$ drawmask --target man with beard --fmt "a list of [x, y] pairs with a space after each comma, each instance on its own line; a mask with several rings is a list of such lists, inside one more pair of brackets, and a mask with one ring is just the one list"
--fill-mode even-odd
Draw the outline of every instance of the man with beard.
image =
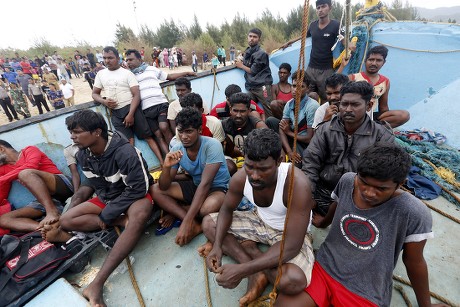
[[[274, 284], [277, 274], [281, 240], [285, 226], [286, 231], [282, 269], [283, 273], [277, 288], [278, 292], [287, 296], [300, 294], [309, 283], [314, 259], [310, 236], [307, 233], [313, 201], [308, 178], [297, 168], [287, 163], [282, 163], [281, 144], [278, 134], [270, 129], [254, 129], [244, 141], [245, 165], [232, 178], [229, 189], [219, 213], [213, 213], [203, 218], [203, 232], [212, 243], [205, 244], [198, 251], [203, 255], [207, 255], [206, 262], [209, 269], [216, 274], [216, 283], [225, 288], [235, 288], [243, 278], [248, 278], [248, 292], [239, 300], [240, 306], [245, 306], [260, 296], [269, 281]], [[235, 211], [244, 195], [256, 206], [254, 211]], [[291, 172], [294, 172], [293, 191], [294, 197], [290, 205], [289, 218], [286, 217]], [[223, 253], [231, 257], [238, 263], [221, 265]], [[266, 252], [261, 252], [257, 246], [257, 242], [270, 246]]]
[[262, 32], [259, 28], [252, 28], [248, 34], [248, 41], [249, 47], [244, 51], [244, 60], [236, 60], [235, 64], [237, 68], [244, 70], [245, 84], [246, 89], [251, 95], [254, 101], [262, 104], [266, 117], [272, 116], [272, 112], [270, 108], [270, 100], [272, 99], [271, 88], [273, 81], [269, 64], [269, 58], [267, 53], [261, 48], [260, 43]]
[[[32, 193], [36, 200], [25, 206], [0, 216], [0, 227], [2, 228], [24, 233], [31, 232], [44, 226], [58, 221], [60, 215], [63, 209], [63, 204], [73, 193], [73, 188], [70, 178], [66, 177], [46, 155], [35, 146], [27, 146], [19, 152], [14, 149], [8, 142], [0, 139], [0, 202], [8, 198], [13, 180], [18, 180]], [[44, 216], [40, 222], [36, 221]]]
[[[76, 154], [77, 161], [88, 180], [88, 184], [95, 192], [97, 196], [73, 207], [60, 217], [59, 223], [45, 226], [42, 232], [43, 238], [50, 242], [65, 242], [73, 236], [68, 231], [90, 232], [108, 228], [110, 226], [119, 226], [124, 228], [95, 278], [82, 293], [92, 306], [105, 306], [103, 298], [103, 286], [106, 280], [115, 269], [129, 254], [134, 248], [144, 231], [145, 226], [152, 213], [153, 208], [152, 199], [149, 193], [149, 188], [153, 183], [153, 179], [147, 171], [147, 165], [139, 150], [129, 144], [128, 140], [118, 133], [108, 131], [107, 124], [102, 115], [86, 108], [77, 112], [66, 121], [71, 139], [80, 149]], [[79, 192], [87, 190], [80, 187]]]
[[333, 218], [333, 211], [329, 211], [329, 207], [335, 202], [331, 197], [331, 193], [343, 174], [356, 171], [358, 157], [363, 149], [379, 141], [388, 142], [394, 142], [394, 136], [390, 127], [382, 122], [382, 124], [372, 121], [366, 113], [372, 108], [371, 99], [373, 95], [373, 86], [364, 81], [351, 82], [343, 86], [340, 93], [339, 114], [324, 124], [319, 125], [308, 147], [303, 153], [302, 171], [310, 178], [313, 194], [316, 204], [313, 215], [313, 224], [318, 227], [326, 227]]
[[326, 122], [332, 119], [338, 112], [338, 104], [340, 100], [340, 91], [343, 85], [349, 82], [348, 77], [342, 74], [338, 74], [336, 73], [327, 78], [325, 82], [325, 87], [326, 91], [327, 101], [320, 106], [316, 110], [312, 128], [316, 129], [319, 124]]
[[385, 63], [388, 52], [388, 49], [384, 46], [376, 46], [371, 48], [367, 54], [365, 65], [365, 71], [351, 75], [349, 75], [350, 80], [357, 81], [366, 81], [374, 86], [374, 95], [371, 100], [372, 104], [372, 108], [370, 113], [371, 119], [388, 122], [392, 128], [394, 128], [402, 125], [408, 121], [410, 117], [409, 111], [403, 110], [389, 110], [388, 101], [390, 86], [390, 80], [386, 77], [378, 73]]
[[245, 93], [236, 93], [231, 95], [229, 100], [230, 104], [230, 117], [222, 121], [223, 128], [226, 135], [225, 150], [225, 154], [234, 158], [244, 156], [243, 151], [243, 146], [244, 140], [252, 130], [260, 128], [267, 128], [267, 125], [260, 119], [250, 115], [251, 109], [251, 99], [249, 95]]
[[[154, 200], [157, 205], [171, 215], [182, 221], [175, 240], [176, 244], [182, 246], [189, 243], [195, 236], [202, 232], [201, 223], [201, 218], [208, 214], [219, 210], [227, 190], [230, 177], [222, 147], [219, 141], [213, 138], [202, 136], [202, 116], [197, 109], [188, 107], [180, 111], [176, 118], [178, 135], [181, 143], [176, 144], [166, 156], [158, 183], [154, 185]], [[179, 166], [191, 176], [192, 180], [175, 181]]]

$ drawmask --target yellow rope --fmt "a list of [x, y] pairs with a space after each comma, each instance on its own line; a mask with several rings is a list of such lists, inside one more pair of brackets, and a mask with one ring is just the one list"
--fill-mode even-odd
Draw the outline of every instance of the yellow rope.
[[[456, 307], [460, 306], [458, 304], [454, 303], [448, 299], [438, 294], [431, 291], [430, 292], [430, 296], [450, 306]], [[399, 276], [393, 275], [393, 279], [399, 282], [409, 286], [412, 287], [411, 282]]]
[[[141, 307], [145, 307], [145, 303], [144, 301], [137, 282], [135, 277], [131, 262], [128, 255], [125, 259], [128, 269], [133, 287], [135, 291], [139, 302]], [[120, 236], [121, 233], [119, 227], [115, 226], [115, 230], [118, 236]]]
[[205, 283], [206, 295], [207, 303], [208, 307], [212, 307], [212, 303], [210, 289], [209, 284], [208, 271], [206, 263], [206, 257], [203, 257], [203, 264], [205, 279]]
[[[285, 239], [293, 195], [294, 179], [295, 167], [292, 161], [290, 177], [289, 179], [288, 196], [287, 209], [282, 238], [280, 244], [280, 253], [278, 261], [278, 269], [273, 288], [269, 295], [270, 299], [270, 306], [273, 306], [277, 296], [276, 289], [282, 276], [282, 269], [284, 254]], [[304, 0], [304, 4], [302, 26], [302, 30], [300, 50], [298, 66], [298, 72], [296, 81], [299, 89], [303, 81], [305, 73], [305, 45], [308, 26], [309, 4], [309, 0]], [[294, 129], [293, 152], [296, 153], [298, 128], [298, 118], [301, 96], [301, 91], [297, 89], [295, 97], [294, 122]]]
[[435, 173], [444, 180], [455, 187], [460, 189], [460, 184], [456, 179], [456, 174], [451, 170], [444, 167], [438, 167], [430, 161], [426, 159], [422, 160], [427, 163], [433, 168]]
[[219, 86], [217, 82], [217, 76], [216, 78], [217, 70], [216, 68], [212, 68], [213, 76], [214, 80], [213, 85], [212, 97], [211, 102], [211, 108], [213, 105], [215, 90], [216, 86], [218, 90], [220, 90]]
[[439, 54], [446, 53], [453, 53], [460, 52], [460, 49], [444, 50], [422, 50], [407, 48], [396, 46], [378, 41], [377, 40], [373, 40], [373, 42], [392, 48], [402, 50], [414, 52], [427, 53], [434, 53], [436, 54], [441, 53]]

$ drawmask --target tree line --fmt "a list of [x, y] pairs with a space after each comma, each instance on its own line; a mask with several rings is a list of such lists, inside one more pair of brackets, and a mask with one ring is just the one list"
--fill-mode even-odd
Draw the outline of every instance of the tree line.
[[[237, 13], [230, 22], [225, 20], [220, 27], [209, 23], [203, 28], [194, 14], [192, 25], [188, 26], [174, 20], [164, 20], [156, 30], [155, 30], [142, 23], [137, 36], [130, 27], [117, 23], [113, 45], [119, 50], [145, 47], [148, 60], [153, 47], [170, 48], [174, 46], [180, 46], [188, 56], [192, 50], [196, 51], [199, 58], [205, 50], [208, 54], [216, 51], [217, 46], [223, 46], [227, 50], [232, 45], [238, 50], [244, 50], [247, 46], [247, 31], [255, 26], [263, 31], [262, 42], [265, 51], [270, 52], [278, 48], [287, 41], [300, 36], [303, 18], [303, 4], [290, 11], [286, 17], [274, 16], [269, 9], [265, 9], [256, 20], [251, 21], [243, 14]], [[30, 57], [37, 56], [42, 57], [44, 53], [52, 54], [55, 50], [66, 58], [73, 56], [73, 51], [77, 49], [82, 50], [100, 48], [104, 46], [91, 46], [87, 41], [77, 41], [74, 46], [57, 47], [43, 37], [37, 39], [28, 50], [19, 50], [11, 48], [0, 50], [0, 54], [6, 57], [14, 57], [14, 53], [25, 54]], [[389, 12], [399, 20], [415, 20], [420, 19], [417, 10], [407, 0], [404, 4], [401, 0], [395, 0], [387, 6]], [[344, 9], [344, 4], [333, 0], [331, 18], [340, 20]], [[316, 19], [315, 8], [311, 4], [308, 18], [310, 22]], [[351, 7], [353, 17], [363, 4], [356, 4]]]

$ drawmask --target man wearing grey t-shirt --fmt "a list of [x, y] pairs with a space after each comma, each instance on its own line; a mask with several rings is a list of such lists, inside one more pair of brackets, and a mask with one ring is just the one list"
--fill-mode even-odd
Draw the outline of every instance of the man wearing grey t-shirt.
[[336, 202], [329, 208], [335, 212], [329, 234], [317, 252], [310, 285], [300, 294], [295, 297], [278, 297], [276, 306], [390, 306], [392, 289], [392, 274], [398, 260], [399, 254], [403, 251], [402, 258], [415, 293], [419, 306], [431, 306], [428, 277], [428, 271], [423, 252], [427, 239], [433, 237], [431, 215], [427, 207], [419, 200], [410, 194], [400, 189], [407, 176], [411, 163], [411, 156], [401, 148], [391, 143], [378, 142], [362, 151], [358, 159], [357, 173], [347, 173], [343, 175], [333, 192], [332, 196]]

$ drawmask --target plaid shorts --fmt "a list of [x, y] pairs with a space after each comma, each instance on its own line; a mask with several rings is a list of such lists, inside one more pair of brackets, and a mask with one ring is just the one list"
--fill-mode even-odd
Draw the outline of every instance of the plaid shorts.
[[[269, 226], [261, 219], [257, 213], [257, 209], [252, 211], [234, 211], [232, 223], [228, 232], [235, 236], [238, 241], [241, 242], [249, 240], [271, 246], [282, 240], [283, 231], [275, 229]], [[297, 265], [304, 272], [307, 279], [307, 284], [309, 284], [311, 279], [311, 274], [314, 263], [314, 257], [311, 239], [309, 234], [305, 234], [304, 241], [302, 247], [298, 255], [287, 262]], [[218, 213], [211, 213], [210, 216], [216, 224]]]

